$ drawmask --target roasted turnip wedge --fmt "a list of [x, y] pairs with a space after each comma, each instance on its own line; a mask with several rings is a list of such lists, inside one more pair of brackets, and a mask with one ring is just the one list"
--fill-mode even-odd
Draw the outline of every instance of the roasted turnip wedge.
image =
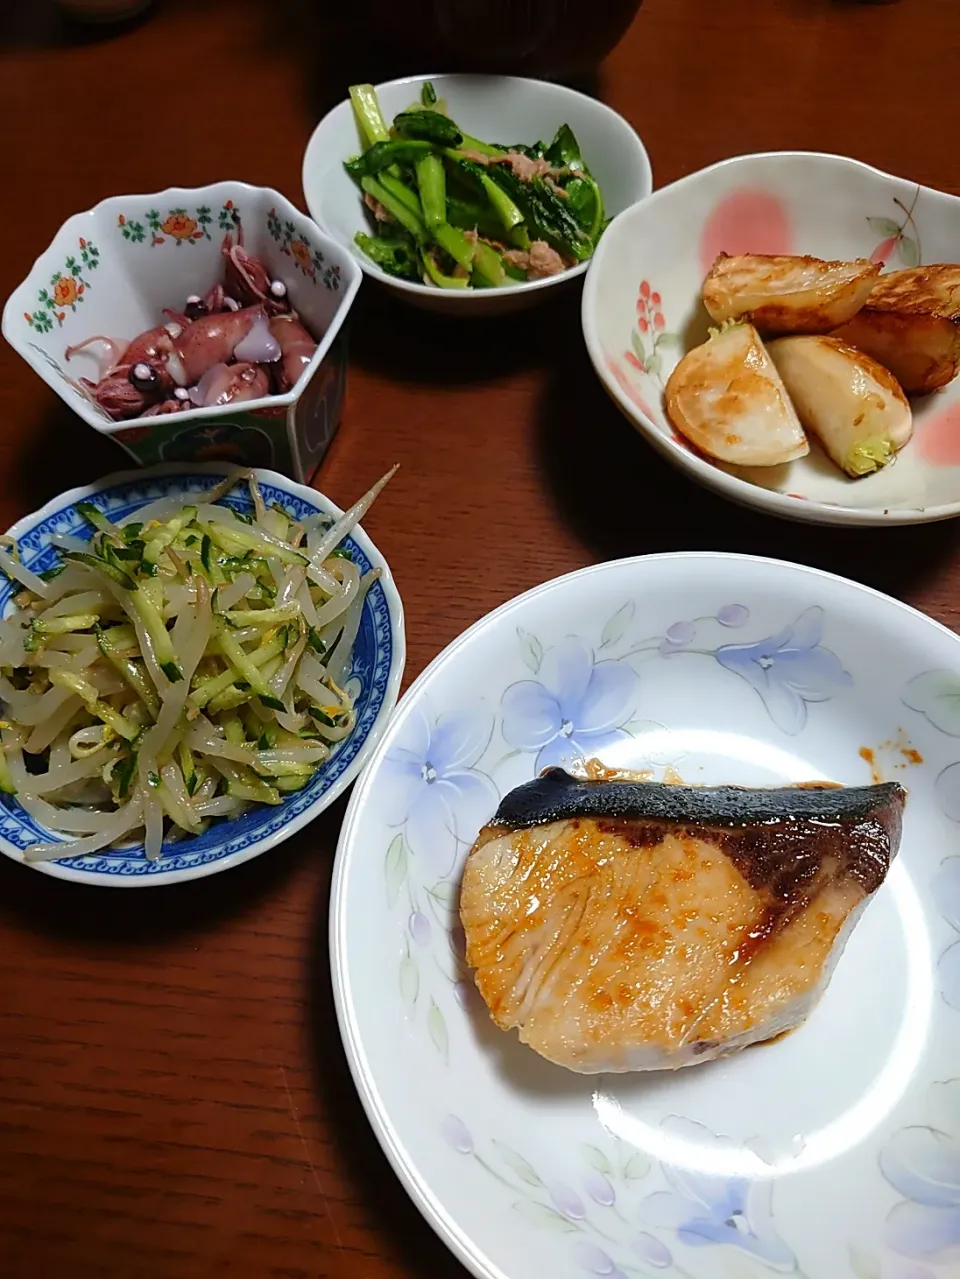
[[767, 347], [804, 427], [817, 437], [830, 458], [849, 475], [857, 478], [882, 468], [909, 441], [912, 431], [912, 414], [903, 391], [889, 371], [857, 349], [833, 337], [808, 335], [778, 339]]
[[762, 334], [827, 333], [853, 317], [865, 303], [880, 272], [880, 266], [865, 259], [850, 261], [825, 261], [810, 256], [756, 255], [729, 256], [720, 254], [703, 284], [702, 296], [705, 307], [715, 321], [745, 318]]
[[881, 276], [869, 298], [868, 305], [834, 334], [871, 356], [892, 372], [907, 393], [930, 392], [951, 382], [960, 367], [960, 264], [926, 266], [897, 271]]
[[666, 408], [673, 425], [702, 452], [724, 462], [747, 466], [774, 466], [806, 455], [810, 447], [777, 370], [751, 324], [732, 324], [714, 333], [707, 342], [689, 352], [677, 365], [666, 385]]

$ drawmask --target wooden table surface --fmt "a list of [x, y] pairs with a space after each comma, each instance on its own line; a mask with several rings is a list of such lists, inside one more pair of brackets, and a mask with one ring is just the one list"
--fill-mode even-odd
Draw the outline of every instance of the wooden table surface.
[[[463, 1276], [394, 1180], [366, 1123], [346, 1069], [331, 1002], [326, 907], [342, 803], [280, 849], [225, 875], [149, 894], [93, 890], [59, 883], [0, 858], [0, 1274], [5, 1279], [143, 1279]], [[346, 416], [315, 485], [346, 504], [395, 460], [403, 466], [367, 524], [393, 568], [408, 613], [408, 681], [463, 628], [510, 597], [555, 575], [599, 560], [667, 549], [724, 549], [772, 554], [829, 568], [887, 590], [954, 626], [960, 612], [960, 522], [893, 531], [854, 532], [780, 523], [730, 506], [689, 484], [648, 449], [606, 400], [583, 353], [575, 300], [519, 321], [456, 325], [400, 308], [365, 283], [354, 314]], [[363, 48], [344, 48], [321, 0], [199, 0], [162, 5], [136, 30], [79, 43], [66, 37], [43, 0], [6, 0], [0, 20], [0, 100], [4, 165], [0, 220], [0, 299], [16, 285], [65, 217], [109, 195], [235, 177], [275, 186], [300, 203], [300, 160], [312, 127], [352, 78], [376, 78]], [[826, 0], [648, 0], [627, 36], [601, 69], [595, 91], [630, 120], [647, 142], [658, 186], [731, 154], [789, 147], [843, 152], [929, 186], [960, 192], [952, 139], [960, 105], [960, 11], [955, 0], [906, 0], [883, 6]], [[0, 349], [0, 523], [3, 527], [64, 489], [124, 465], [123, 455], [87, 429], [7, 347]]]

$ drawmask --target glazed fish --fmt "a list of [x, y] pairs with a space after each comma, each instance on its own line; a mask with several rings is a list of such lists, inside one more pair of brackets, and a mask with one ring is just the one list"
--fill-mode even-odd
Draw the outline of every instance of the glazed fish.
[[808, 256], [747, 254], [733, 257], [721, 253], [702, 285], [703, 302], [710, 316], [717, 322], [741, 318], [750, 322], [764, 335], [795, 333], [825, 333], [853, 317], [869, 298], [881, 270], [880, 266], [865, 259], [850, 261], [827, 261]]
[[556, 768], [508, 795], [471, 850], [464, 871], [460, 905], [469, 965], [494, 1021], [549, 1060], [581, 1074], [679, 1068], [728, 1054], [796, 1027], [814, 1008], [865, 905], [882, 883], [899, 846], [905, 791], [895, 783], [853, 788], [709, 788], [620, 781], [581, 781]]

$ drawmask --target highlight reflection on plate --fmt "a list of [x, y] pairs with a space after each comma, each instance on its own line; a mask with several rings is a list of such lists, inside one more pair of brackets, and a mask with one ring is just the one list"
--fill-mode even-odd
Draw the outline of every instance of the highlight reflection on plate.
[[[757, 1045], [735, 1058], [708, 1064], [701, 1080], [676, 1076], [658, 1092], [652, 1108], [646, 1101], [642, 1076], [606, 1076], [592, 1098], [597, 1118], [607, 1131], [657, 1160], [717, 1176], [767, 1178], [805, 1171], [839, 1157], [877, 1131], [908, 1089], [925, 1052], [934, 999], [934, 971], [924, 910], [902, 862], [892, 867], [882, 896], [875, 900], [853, 934], [825, 996], [804, 1026], [779, 1041]], [[723, 1125], [723, 1116], [737, 1116], [744, 1108], [736, 1102], [745, 1093], [754, 1100], [739, 1126], [738, 1140], [720, 1148], [683, 1139], [660, 1126], [674, 1100], [680, 1114], [696, 1116], [700, 1110]], [[763, 1093], [771, 1074], [824, 1081], [821, 1087]], [[846, 1064], [842, 1073], [832, 1067], [837, 1061]]]

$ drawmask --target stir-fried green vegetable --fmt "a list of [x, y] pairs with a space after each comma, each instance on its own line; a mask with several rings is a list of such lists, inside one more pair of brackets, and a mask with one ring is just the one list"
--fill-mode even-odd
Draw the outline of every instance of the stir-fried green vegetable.
[[373, 233], [359, 232], [354, 241], [367, 257], [388, 274], [449, 289], [487, 288], [559, 274], [591, 256], [606, 225], [602, 192], [584, 162], [577, 140], [569, 125], [562, 124], [551, 142], [500, 146], [472, 137], [448, 116], [431, 81], [423, 83], [419, 101], [397, 114], [388, 127], [372, 85], [356, 85], [349, 90], [364, 151], [344, 166], [360, 187], [374, 223]]
[[[24, 854], [28, 860], [91, 853], [123, 839], [144, 838], [147, 858], [159, 857], [164, 839], [201, 832], [215, 819], [236, 817], [251, 803], [279, 804], [284, 794], [304, 786], [354, 725], [354, 708], [345, 684], [364, 599], [379, 570], [362, 575], [342, 543], [393, 473], [388, 474], [336, 522], [318, 516], [299, 523], [276, 506], [267, 507], [253, 473], [238, 471], [190, 504], [166, 498], [115, 524], [92, 502], [77, 507], [95, 531], [86, 550], [73, 544], [62, 551], [64, 564], [39, 576], [22, 565], [9, 538], [0, 551], [0, 568], [22, 585], [16, 613], [0, 623], [0, 693], [7, 717], [0, 723], [0, 789], [13, 794], [34, 818], [53, 832], [79, 838], [35, 845]], [[222, 501], [245, 475], [254, 505], [252, 518]]]

